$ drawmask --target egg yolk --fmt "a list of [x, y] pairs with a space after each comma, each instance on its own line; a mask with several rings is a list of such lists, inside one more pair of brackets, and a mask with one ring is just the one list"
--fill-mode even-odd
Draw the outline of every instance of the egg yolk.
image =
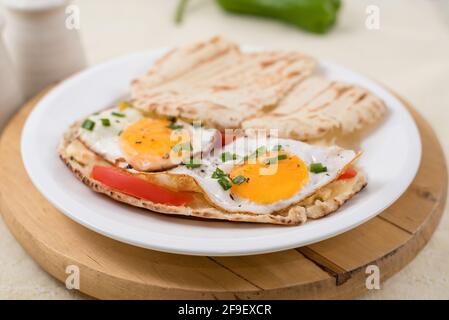
[[120, 145], [122, 150], [126, 156], [126, 160], [135, 168], [142, 171], [149, 170], [158, 170], [167, 168], [173, 166], [173, 162], [171, 158], [171, 153], [175, 145], [182, 143], [190, 143], [190, 136], [186, 129], [178, 130], [169, 129], [170, 121], [165, 119], [143, 118], [127, 127], [120, 136]]
[[288, 155], [286, 159], [279, 160], [272, 164], [267, 164], [266, 160], [274, 155], [272, 154], [260, 158], [256, 161], [248, 162], [233, 168], [230, 173], [230, 178], [233, 179], [238, 176], [243, 176], [248, 179], [243, 184], [232, 184], [231, 192], [239, 197], [247, 199], [259, 204], [268, 204], [290, 198], [301, 190], [303, 186], [307, 184], [309, 179], [307, 166], [298, 156]]

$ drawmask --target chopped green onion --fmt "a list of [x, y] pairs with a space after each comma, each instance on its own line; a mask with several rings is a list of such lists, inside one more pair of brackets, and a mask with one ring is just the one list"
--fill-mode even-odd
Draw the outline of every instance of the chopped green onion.
[[119, 137], [123, 132], [123, 130], [120, 130], [118, 134]]
[[126, 116], [125, 114], [117, 112], [113, 112], [110, 114], [117, 117], [121, 117], [122, 118]]
[[265, 166], [266, 165], [269, 165], [276, 164], [278, 160], [278, 158], [276, 157], [271, 157], [273, 158], [269, 158], [264, 161]]
[[274, 146], [272, 150], [275, 151], [279, 151], [283, 150], [283, 149], [282, 145], [278, 145]]
[[251, 154], [244, 157], [243, 160], [246, 161], [249, 159], [251, 159], [258, 158], [258, 157], [266, 152], [266, 147], [264, 146], [262, 146], [258, 148], [257, 147], [256, 151]]
[[175, 130], [182, 129], [183, 127], [183, 125], [178, 125], [172, 122], [173, 123], [170, 123], [167, 127], [173, 130]]
[[266, 147], [264, 146], [260, 146], [262, 147], [257, 148], [255, 152], [256, 156], [257, 157], [258, 157], [266, 152]]
[[218, 179], [218, 182], [220, 185], [225, 191], [230, 189], [232, 186], [230, 182], [227, 178], [223, 177]]
[[288, 158], [288, 155], [286, 154], [280, 154], [275, 157], [269, 158], [264, 161], [264, 164], [269, 165], [277, 163], [278, 160], [284, 160]]
[[186, 142], [184, 143], [180, 143], [175, 145], [172, 149], [174, 152], [187, 151], [192, 151], [193, 149], [193, 148], [190, 142]]
[[327, 172], [327, 167], [322, 164], [323, 163], [313, 163], [311, 164], [310, 165], [310, 171], [317, 174], [318, 173]]
[[200, 160], [195, 158], [189, 158], [183, 161], [186, 167], [186, 168], [190, 169], [199, 168], [202, 164]]
[[110, 126], [110, 120], [106, 118], [102, 118], [101, 121], [103, 126], [108, 127]]
[[234, 184], [239, 185], [247, 181], [247, 178], [246, 177], [242, 175], [239, 175], [235, 177], [232, 181]]
[[212, 177], [214, 179], [219, 179], [225, 177], [227, 177], [227, 175], [224, 171], [217, 167], [215, 171], [213, 172]]
[[235, 160], [237, 159], [237, 155], [235, 154], [236, 153], [232, 154], [229, 152], [225, 152], [221, 154], [221, 158], [222, 162], [226, 162], [230, 160]]
[[93, 130], [95, 126], [95, 122], [89, 119], [86, 119], [82, 124], [82, 126], [81, 127], [87, 130], [91, 131]]
[[280, 160], [284, 160], [288, 158], [288, 155], [286, 154], [281, 154], [277, 156], [277, 159]]

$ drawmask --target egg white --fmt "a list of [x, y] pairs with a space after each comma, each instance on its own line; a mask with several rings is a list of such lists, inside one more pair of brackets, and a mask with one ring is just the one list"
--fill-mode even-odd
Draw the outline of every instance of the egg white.
[[[259, 139], [242, 137], [220, 149], [216, 149], [213, 153], [203, 158], [201, 167], [192, 169], [180, 166], [170, 170], [169, 172], [175, 174], [181, 174], [191, 176], [198, 184], [209, 201], [216, 206], [229, 212], [244, 212], [258, 214], [267, 214], [279, 211], [288, 207], [310, 196], [329, 183], [336, 179], [357, 156], [356, 152], [338, 147], [321, 147], [307, 144], [299, 141], [287, 139]], [[212, 178], [213, 172], [218, 168], [229, 174], [233, 167], [243, 162], [243, 157], [256, 151], [259, 147], [264, 146], [269, 150], [271, 150], [278, 145], [282, 145], [283, 150], [292, 155], [295, 155], [304, 161], [308, 168], [313, 163], [321, 163], [327, 167], [327, 172], [317, 174], [310, 172], [308, 182], [292, 197], [269, 204], [258, 204], [247, 199], [241, 198], [234, 194], [231, 194], [231, 190], [224, 190], [216, 180]], [[222, 162], [221, 155], [224, 151], [237, 154], [238, 158], [227, 162]]]

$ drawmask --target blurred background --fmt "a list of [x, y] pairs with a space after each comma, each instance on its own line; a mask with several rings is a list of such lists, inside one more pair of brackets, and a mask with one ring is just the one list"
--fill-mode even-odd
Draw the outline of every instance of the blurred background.
[[[449, 89], [449, 0], [343, 0], [336, 24], [325, 33], [313, 33], [281, 21], [249, 15], [238, 15], [223, 10], [215, 0], [192, 0], [187, 3], [181, 23], [175, 23], [175, 15], [179, 1], [173, 0], [160, 1], [152, 0], [76, 0], [71, 2], [74, 6], [67, 12], [63, 11], [65, 19], [74, 12], [77, 16], [73, 29], [68, 31], [80, 39], [80, 48], [73, 60], [73, 70], [67, 70], [51, 79], [39, 75], [26, 90], [23, 82], [30, 79], [24, 68], [16, 81], [22, 93], [22, 102], [56, 79], [61, 80], [74, 71], [123, 55], [152, 48], [176, 46], [218, 35], [224, 36], [239, 43], [275, 49], [299, 50], [319, 58], [335, 62], [365, 74], [382, 83], [410, 101], [435, 129], [448, 155], [449, 148]], [[449, 226], [447, 213], [432, 240], [411, 264], [383, 285], [383, 289], [369, 294], [365, 298], [449, 298], [449, 234], [446, 230]], [[4, 225], [0, 221], [0, 298], [81, 298], [78, 294], [71, 293], [36, 266], [9, 234]], [[26, 0], [5, 0], [0, 9], [0, 14], [6, 17], [5, 30], [5, 45], [14, 71], [21, 68], [20, 64], [43, 65], [39, 53], [56, 54], [52, 59], [67, 65], [67, 56], [58, 51], [52, 53], [48, 35], [58, 29], [54, 24], [47, 32], [38, 17], [43, 13], [23, 13], [19, 7], [29, 5]], [[28, 20], [36, 22], [36, 28], [28, 28], [26, 38], [23, 31], [11, 32], [18, 14], [22, 20], [24, 15], [29, 15]], [[35, 4], [44, 6], [49, 3], [66, 6], [69, 2], [62, 0], [33, 0]], [[17, 50], [24, 42], [17, 37], [31, 41], [34, 46], [32, 50]], [[4, 81], [0, 83], [0, 98], [11, 94]], [[15, 110], [22, 104], [17, 100], [11, 108]], [[36, 61], [29, 55], [30, 51], [35, 53]], [[6, 120], [13, 111], [3, 116]], [[46, 75], [55, 71], [50, 68]]]
[[[248, 15], [236, 15], [226, 12], [219, 7], [216, 0], [190, 0], [185, 10], [183, 21], [180, 25], [173, 22], [178, 0], [157, 1], [153, 0], [76, 0], [71, 2], [79, 9], [79, 31], [88, 63], [91, 65], [132, 52], [153, 48], [180, 45], [215, 35], [222, 35], [244, 44], [281, 49], [297, 49], [320, 58], [334, 61], [371, 76], [404, 95], [420, 108], [425, 115], [432, 116], [440, 112], [447, 112], [445, 108], [439, 109], [440, 102], [449, 101], [448, 93], [445, 89], [449, 75], [449, 1], [443, 0], [343, 0], [336, 25], [325, 34], [316, 34], [304, 31], [294, 26], [271, 19], [266, 19]], [[379, 9], [379, 29], [369, 29], [366, 24], [369, 23], [370, 15], [367, 11], [372, 5]], [[20, 3], [28, 0], [2, 0], [5, 4], [0, 10], [0, 14], [5, 15], [7, 3]], [[30, 0], [35, 3], [44, 2], [66, 2], [62, 0]], [[435, 117], [441, 124], [446, 120], [442, 117]]]

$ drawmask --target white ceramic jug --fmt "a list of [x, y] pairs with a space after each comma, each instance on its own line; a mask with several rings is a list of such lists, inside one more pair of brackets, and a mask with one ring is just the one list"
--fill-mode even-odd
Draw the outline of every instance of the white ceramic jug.
[[9, 118], [21, 105], [23, 103], [23, 99], [21, 91], [19, 87], [17, 76], [3, 41], [3, 31], [4, 21], [1, 15], [0, 17], [0, 131], [1, 131]]
[[72, 26], [68, 22], [70, 12], [66, 13], [66, 9], [70, 2], [66, 0], [3, 0], [6, 9], [6, 21], [5, 40], [17, 67], [19, 77], [24, 93], [27, 98], [31, 97], [48, 85], [64, 79], [70, 75], [86, 67], [86, 60], [77, 28]]

